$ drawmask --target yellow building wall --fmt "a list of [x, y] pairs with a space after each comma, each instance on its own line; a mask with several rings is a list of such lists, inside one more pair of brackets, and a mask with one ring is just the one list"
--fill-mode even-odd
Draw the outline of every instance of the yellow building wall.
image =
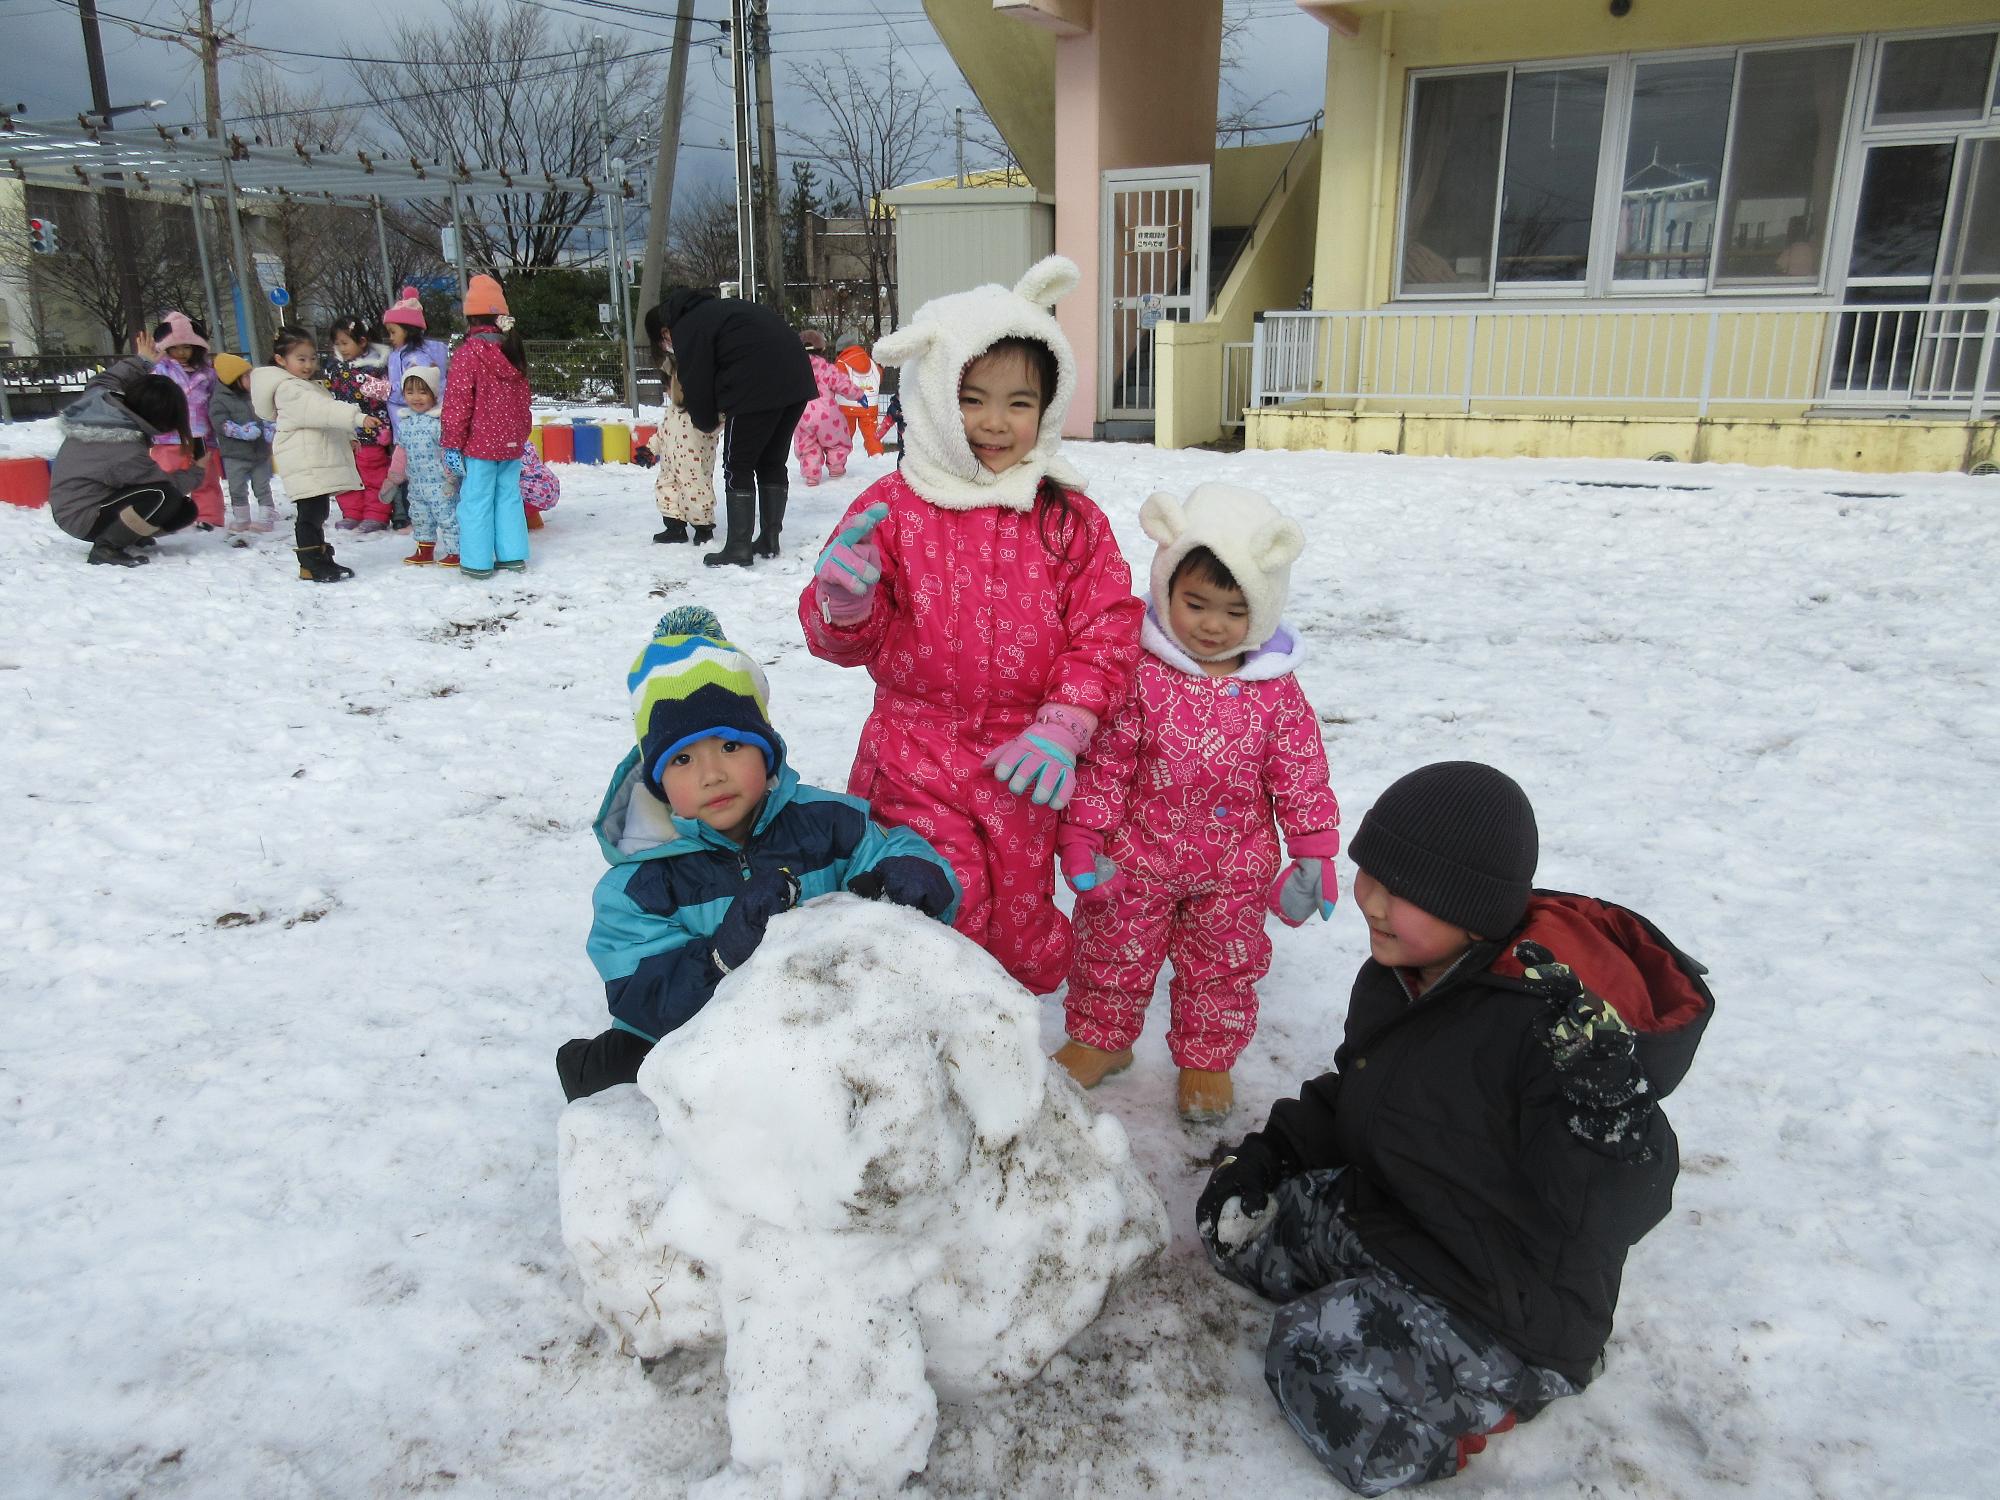
[[1394, 0], [1387, 6], [1362, 2], [1358, 34], [1350, 38], [1330, 28], [1326, 71], [1327, 149], [1323, 159], [1313, 306], [1325, 309], [1374, 308], [1392, 297], [1408, 73], [1414, 69], [1844, 36], [2000, 21], [1996, 0], [1700, 0], [1636, 0], [1626, 17], [1612, 17], [1604, 0]]

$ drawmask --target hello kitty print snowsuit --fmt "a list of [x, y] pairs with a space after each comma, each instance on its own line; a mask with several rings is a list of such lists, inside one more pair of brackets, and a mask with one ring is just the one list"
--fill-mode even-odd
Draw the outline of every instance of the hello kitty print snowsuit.
[[1065, 1004], [1068, 1036], [1091, 1047], [1118, 1052], [1137, 1041], [1163, 958], [1172, 958], [1170, 1051], [1178, 1067], [1227, 1072], [1255, 1032], [1257, 983], [1268, 969], [1272, 947], [1265, 930], [1265, 897], [1282, 863], [1273, 819], [1289, 838], [1338, 830], [1339, 818], [1318, 721], [1294, 674], [1305, 653], [1295, 634], [1284, 626], [1229, 676], [1208, 676], [1149, 612], [1143, 627], [1144, 652], [1124, 705], [1100, 728], [1079, 768], [1079, 783], [1065, 821], [1100, 833], [1119, 875], [1106, 891], [1079, 897], [1075, 917], [1075, 952]]
[[1043, 702], [1067, 703], [1104, 719], [1123, 695], [1137, 656], [1141, 607], [1105, 516], [1082, 492], [1069, 491], [1074, 537], [1065, 557], [1045, 548], [1036, 512], [996, 506], [953, 510], [924, 501], [898, 472], [868, 487], [850, 506], [842, 527], [873, 503], [887, 502], [891, 514], [873, 533], [883, 570], [871, 615], [850, 630], [823, 619], [809, 585], [799, 613], [812, 654], [842, 665], [867, 667], [876, 684], [874, 706], [864, 728], [846, 790], [869, 801], [877, 820], [919, 832], [952, 865], [964, 893], [954, 925], [999, 960], [1020, 983], [1038, 994], [1055, 990], [1070, 968], [1069, 922], [1053, 903], [1054, 842], [1060, 815], [1010, 792], [983, 763], [987, 755], [1026, 728]]
[[852, 445], [852, 437], [838, 403], [839, 397], [858, 398], [860, 393], [846, 369], [815, 352], [808, 355], [819, 396], [807, 405], [794, 434], [794, 449], [806, 485], [815, 486], [821, 481], [822, 465], [835, 478], [843, 476]]

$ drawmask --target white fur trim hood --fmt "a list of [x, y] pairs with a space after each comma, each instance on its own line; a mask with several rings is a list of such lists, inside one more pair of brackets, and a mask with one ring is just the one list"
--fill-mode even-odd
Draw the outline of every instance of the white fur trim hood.
[[[1226, 675], [1245, 681], [1267, 681], [1294, 673], [1307, 657], [1307, 649], [1303, 638], [1292, 625], [1282, 624], [1264, 644], [1247, 650], [1240, 668]], [[1149, 607], [1142, 623], [1141, 646], [1164, 664], [1191, 676], [1207, 675], [1200, 664], [1163, 624], [1156, 607]]]
[[1150, 574], [1153, 606], [1166, 620], [1172, 575], [1184, 556], [1199, 546], [1213, 552], [1236, 579], [1250, 611], [1243, 649], [1257, 650], [1278, 632], [1288, 595], [1291, 565], [1304, 549], [1304, 531], [1258, 491], [1224, 482], [1198, 485], [1184, 501], [1167, 492], [1155, 492], [1141, 506], [1139, 517], [1144, 533], [1159, 544]]
[[[950, 510], [997, 506], [1023, 511], [1031, 509], [1044, 476], [1068, 487], [1081, 487], [1082, 477], [1060, 454], [1062, 426], [1078, 382], [1073, 351], [1049, 309], [1080, 280], [1076, 265], [1062, 256], [1049, 256], [1030, 268], [1012, 290], [993, 283], [926, 302], [906, 325], [880, 340], [872, 350], [877, 362], [901, 368], [900, 396], [906, 420], [901, 469], [905, 481], [926, 501]], [[1043, 406], [1037, 442], [1021, 462], [997, 475], [981, 466], [966, 438], [958, 404], [959, 381], [965, 366], [1005, 336], [1039, 340], [1055, 353], [1057, 388]]]

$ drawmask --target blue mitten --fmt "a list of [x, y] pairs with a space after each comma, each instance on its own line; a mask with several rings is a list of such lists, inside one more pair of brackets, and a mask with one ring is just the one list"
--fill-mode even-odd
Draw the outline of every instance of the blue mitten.
[[951, 880], [941, 868], [929, 860], [912, 855], [885, 858], [871, 870], [848, 882], [848, 890], [869, 899], [885, 899], [892, 903], [912, 908], [932, 917], [940, 917], [951, 907], [957, 896]]
[[770, 918], [798, 904], [801, 885], [787, 868], [756, 872], [743, 886], [719, 924], [711, 942], [716, 967], [725, 975], [748, 961], [762, 941]]

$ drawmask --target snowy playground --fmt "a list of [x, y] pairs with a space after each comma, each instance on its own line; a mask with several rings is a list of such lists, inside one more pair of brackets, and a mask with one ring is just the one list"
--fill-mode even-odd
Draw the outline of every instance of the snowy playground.
[[[844, 479], [794, 492], [782, 558], [749, 571], [704, 569], [696, 548], [653, 545], [652, 476], [630, 466], [569, 467], [527, 574], [482, 582], [402, 565], [403, 537], [340, 543], [358, 577], [336, 588], [297, 582], [289, 535], [167, 537], [144, 569], [91, 568], [45, 513], [0, 506], [1, 978], [9, 1036], [0, 1060], [0, 1494], [25, 1497], [680, 1496], [729, 1464], [729, 1382], [720, 1350], [690, 1351], [644, 1370], [594, 1321], [558, 1223], [556, 1045], [605, 1025], [603, 993], [583, 950], [600, 857], [589, 830], [607, 775], [633, 741], [624, 672], [664, 607], [701, 602], [767, 667], [774, 717], [805, 780], [843, 787], [870, 686], [805, 652], [794, 604], [835, 517], [891, 460], [858, 456]], [[1992, 1027], [2000, 970], [1987, 912], [2000, 874], [2000, 480], [1615, 463], [1471, 462], [1078, 444], [1069, 449], [1144, 579], [1140, 502], [1220, 478], [1264, 488], [1308, 533], [1291, 596], [1347, 830], [1396, 775], [1440, 758], [1489, 760], [1522, 782], [1539, 812], [1542, 886], [1597, 894], [1644, 912], [1709, 969], [1718, 1009], [1692, 1072], [1667, 1106], [1684, 1154], [1673, 1215], [1631, 1254], [1606, 1369], [1586, 1393], [1490, 1444], [1444, 1495], [1841, 1497], [1990, 1495], [2000, 1408], [2000, 1071]], [[1268, 1308], [1207, 1269], [1191, 1212], [1211, 1159], [1330, 1059], [1367, 934], [1345, 898], [1330, 925], [1272, 929], [1276, 954], [1230, 1120], [1192, 1131], [1176, 1120], [1162, 997], [1132, 1068], [1088, 1097], [1119, 1122], [1169, 1214], [1170, 1244], [1029, 1384], [941, 1405], [927, 1466], [906, 1491], [939, 1497], [1336, 1496], [1263, 1387]], [[52, 421], [0, 429], [0, 456], [55, 451]], [[1063, 1037], [1055, 1001], [1040, 1005], [1043, 1047]]]

